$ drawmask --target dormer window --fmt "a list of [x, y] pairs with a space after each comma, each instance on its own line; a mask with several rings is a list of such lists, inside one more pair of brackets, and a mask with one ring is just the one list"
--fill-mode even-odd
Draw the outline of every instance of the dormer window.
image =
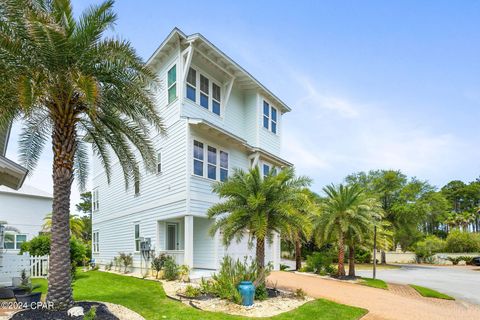
[[268, 102], [264, 101], [263, 102], [263, 127], [268, 130], [275, 134], [277, 133], [277, 109], [269, 104]]
[[221, 110], [221, 86], [217, 84], [210, 78], [204, 74], [191, 67], [188, 72], [187, 76], [186, 87], [186, 98], [198, 104], [204, 108], [220, 116]]

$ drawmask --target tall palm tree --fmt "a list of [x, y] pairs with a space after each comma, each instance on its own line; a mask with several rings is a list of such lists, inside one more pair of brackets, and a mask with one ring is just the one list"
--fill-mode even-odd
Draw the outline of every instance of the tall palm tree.
[[329, 240], [336, 239], [338, 247], [338, 267], [337, 276], [341, 277], [345, 276], [344, 258], [346, 245], [348, 240], [347, 236], [353, 239], [366, 233], [369, 226], [372, 225], [372, 213], [368, 208], [368, 203], [365, 199], [362, 189], [357, 185], [349, 185], [345, 186], [341, 184], [337, 186], [332, 184], [322, 189], [327, 196], [324, 200], [321, 213], [315, 223], [315, 229], [316, 237], [318, 242], [325, 242]]
[[235, 170], [234, 174], [226, 181], [217, 183], [213, 187], [213, 191], [225, 200], [214, 205], [208, 210], [208, 217], [216, 219], [210, 231], [213, 236], [218, 230], [222, 231], [224, 244], [229, 245], [235, 238], [238, 242], [245, 236], [249, 236], [249, 243], [256, 241], [256, 261], [260, 271], [264, 270], [265, 264], [265, 242], [272, 240], [275, 232], [281, 233], [291, 227], [298, 229], [309, 224], [309, 218], [298, 213], [297, 207], [304, 203], [303, 190], [310, 185], [311, 181], [306, 177], [296, 177], [293, 168], [284, 169], [275, 175], [273, 169], [270, 174], [263, 178], [257, 166], [249, 171]]
[[289, 225], [286, 230], [282, 234], [282, 239], [294, 245], [295, 266], [296, 270], [300, 270], [302, 267], [302, 260], [301, 251], [302, 245], [311, 239], [313, 221], [319, 212], [319, 207], [318, 196], [308, 189], [305, 189], [299, 196], [304, 198], [296, 209], [300, 215], [303, 215], [308, 218], [308, 223], [299, 228], [294, 226]]
[[[84, 221], [77, 215], [70, 215], [70, 220], [69, 222], [71, 235], [72, 235], [82, 240], [85, 227], [86, 227]], [[42, 231], [45, 232], [51, 232], [52, 222], [52, 213], [48, 213], [43, 220], [44, 220], [44, 222], [42, 226]]]
[[0, 130], [13, 120], [23, 120], [23, 129], [19, 143], [21, 160], [28, 169], [34, 169], [47, 140], [51, 139], [53, 155], [53, 200], [48, 300], [58, 309], [65, 309], [73, 304], [71, 284], [69, 242], [70, 235], [69, 218], [71, 186], [75, 176], [82, 190], [85, 185], [88, 168], [87, 141], [104, 164], [108, 181], [110, 181], [112, 157], [118, 158], [128, 188], [128, 182], [139, 178], [140, 172], [136, 155], [140, 154], [147, 169], [154, 170], [155, 162], [155, 151], [149, 139], [152, 130], [163, 131], [162, 121], [155, 109], [154, 91], [158, 83], [155, 74], [146, 66], [128, 41], [105, 37], [105, 31], [112, 28], [117, 18], [111, 0], [89, 7], [76, 20], [69, 0], [1, 0], [0, 8]]
[[377, 224], [377, 233], [383, 234], [383, 230], [381, 220], [383, 217], [383, 211], [380, 203], [375, 198], [363, 198], [360, 203], [356, 206], [354, 214], [350, 218], [350, 222], [345, 233], [345, 239], [348, 246], [348, 256], [349, 268], [348, 277], [355, 277], [355, 249], [366, 244], [373, 234], [374, 225]]

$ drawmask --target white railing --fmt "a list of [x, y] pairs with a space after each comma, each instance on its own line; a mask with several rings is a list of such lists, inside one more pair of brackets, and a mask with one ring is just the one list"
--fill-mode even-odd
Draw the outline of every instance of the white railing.
[[184, 250], [161, 250], [157, 253], [161, 254], [165, 254], [165, 255], [173, 257], [177, 265], [182, 265], [184, 264]]
[[49, 264], [49, 257], [48, 255], [46, 256], [30, 256], [30, 276], [33, 278], [46, 278], [48, 274]]

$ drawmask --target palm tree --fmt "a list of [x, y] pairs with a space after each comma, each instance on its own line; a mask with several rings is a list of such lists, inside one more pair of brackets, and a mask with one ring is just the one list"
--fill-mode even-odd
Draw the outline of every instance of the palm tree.
[[315, 229], [316, 237], [318, 242], [325, 242], [332, 239], [336, 239], [338, 247], [338, 267], [337, 276], [341, 277], [345, 276], [344, 260], [345, 250], [345, 246], [349, 240], [352, 248], [352, 254], [354, 255], [353, 243], [356, 237], [363, 237], [370, 226], [373, 226], [373, 212], [370, 207], [370, 200], [365, 200], [363, 190], [357, 185], [349, 185], [345, 186], [341, 184], [337, 186], [333, 185], [326, 186], [323, 190], [327, 196], [324, 200], [321, 213], [318, 218], [315, 224]]
[[[80, 239], [83, 239], [83, 235], [85, 227], [86, 227], [84, 221], [77, 215], [70, 215], [70, 220], [69, 222], [71, 235], [72, 235]], [[43, 233], [44, 232], [51, 232], [52, 222], [52, 213], [50, 213], [45, 216], [44, 221], [42, 228]]]
[[363, 198], [360, 203], [356, 206], [354, 214], [351, 218], [350, 222], [347, 226], [347, 230], [345, 233], [345, 237], [349, 252], [348, 253], [349, 271], [348, 276], [352, 278], [356, 276], [355, 271], [355, 249], [365, 244], [369, 239], [373, 232], [374, 225], [377, 224], [377, 233], [383, 234], [383, 229], [380, 233], [381, 225], [380, 221], [383, 217], [383, 211], [380, 203], [375, 198]]
[[304, 197], [300, 204], [297, 208], [298, 214], [303, 215], [308, 218], [309, 223], [304, 225], [299, 228], [289, 225], [286, 230], [282, 234], [282, 238], [286, 241], [290, 243], [294, 246], [295, 264], [296, 271], [302, 269], [302, 262], [301, 249], [303, 244], [308, 242], [311, 238], [312, 230], [312, 223], [316, 215], [318, 215], [319, 209], [318, 196], [306, 188], [299, 196]]
[[271, 174], [263, 178], [257, 166], [248, 172], [241, 170], [235, 170], [233, 175], [227, 181], [216, 183], [212, 190], [225, 200], [214, 205], [208, 210], [208, 217], [216, 219], [210, 231], [213, 236], [218, 230], [222, 231], [224, 244], [228, 245], [235, 239], [239, 241], [248, 234], [250, 244], [256, 239], [256, 260], [261, 276], [265, 266], [265, 242], [272, 240], [275, 233], [281, 233], [292, 227], [298, 229], [309, 224], [309, 218], [298, 213], [297, 207], [301, 206], [305, 200], [303, 190], [310, 185], [311, 181], [306, 177], [295, 177], [295, 171], [291, 168], [285, 169], [274, 175], [275, 170], [271, 170]]
[[163, 131], [162, 121], [155, 109], [154, 91], [158, 83], [156, 76], [143, 62], [128, 41], [104, 37], [105, 31], [112, 28], [116, 20], [111, 0], [90, 7], [75, 19], [70, 0], [3, 0], [0, 6], [0, 129], [4, 128], [13, 120], [23, 119], [23, 129], [19, 142], [21, 160], [28, 169], [34, 169], [47, 140], [51, 139], [53, 155], [53, 199], [49, 280], [47, 301], [52, 302], [57, 309], [65, 309], [73, 304], [71, 284], [69, 242], [70, 235], [69, 220], [71, 186], [74, 179], [84, 188], [88, 171], [88, 158], [87, 143], [91, 143], [93, 149], [104, 165], [108, 181], [110, 181], [112, 157], [118, 158], [124, 174], [126, 184], [139, 178], [140, 172], [136, 154], [140, 154], [147, 169], [153, 171], [155, 166], [155, 151], [149, 139], [152, 130]]

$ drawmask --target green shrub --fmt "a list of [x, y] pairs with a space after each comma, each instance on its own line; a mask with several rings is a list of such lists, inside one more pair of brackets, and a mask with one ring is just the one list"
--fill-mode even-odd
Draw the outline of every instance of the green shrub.
[[372, 252], [368, 251], [369, 250], [358, 249], [356, 250], [355, 251], [355, 263], [361, 263], [359, 264], [370, 263], [372, 260]]
[[169, 281], [177, 280], [179, 276], [180, 272], [179, 266], [176, 263], [173, 257], [169, 256], [167, 256], [165, 261], [164, 264], [164, 278]]
[[127, 254], [122, 252], [120, 253], [119, 254], [119, 259], [121, 264], [124, 268], [124, 273], [126, 273], [128, 272], [128, 268], [133, 265], [133, 258], [132, 254]]
[[435, 236], [431, 235], [422, 240], [416, 243], [415, 248], [415, 253], [417, 257], [418, 262], [424, 262], [432, 257], [435, 253], [441, 252], [445, 250], [445, 241]]
[[474, 256], [462, 256], [458, 258], [462, 259], [459, 261], [464, 261], [466, 265], [473, 265], [473, 260]]
[[452, 230], [447, 237], [445, 250], [448, 252], [464, 253], [472, 252], [476, 252], [480, 251], [480, 235], [475, 233], [464, 232], [457, 230]]
[[[50, 254], [50, 246], [51, 240], [49, 234], [43, 234], [37, 236], [33, 238], [29, 241], [22, 244], [20, 253], [28, 252], [30, 255], [37, 256], [42, 256]], [[87, 251], [87, 246], [80, 240], [74, 237], [70, 238], [70, 253], [71, 263], [75, 262], [77, 266], [82, 264], [86, 257]]]
[[303, 289], [299, 288], [297, 289], [296, 289], [294, 293], [294, 297], [301, 300], [305, 300], [306, 296], [306, 292]]
[[86, 312], [82, 320], [95, 320], [96, 318], [96, 307], [94, 306], [92, 306], [87, 313]]
[[256, 300], [263, 301], [267, 299], [268, 299], [268, 293], [265, 283], [261, 284], [255, 288], [255, 295], [254, 297]]
[[193, 287], [192, 285], [188, 285], [185, 289], [184, 294], [186, 297], [191, 298], [195, 298], [201, 295], [201, 289], [197, 287]]
[[333, 262], [332, 255], [328, 252], [316, 252], [311, 255], [307, 256], [306, 263], [306, 268], [305, 268], [307, 272], [313, 272], [317, 274], [323, 275], [330, 274], [331, 268]]
[[[241, 296], [237, 288], [241, 281], [252, 281], [256, 288], [259, 287], [265, 286], [264, 279], [268, 276], [272, 269], [272, 265], [270, 264], [265, 267], [264, 274], [260, 274], [257, 264], [255, 260], [248, 261], [246, 257], [243, 261], [238, 260], [234, 261], [231, 257], [226, 256], [223, 259], [218, 273], [212, 274], [212, 282], [208, 293], [212, 294], [221, 298], [229, 300], [239, 304], [241, 303]], [[264, 293], [262, 287], [258, 292], [258, 297], [263, 299]]]
[[280, 269], [281, 271], [285, 271], [289, 269], [290, 267], [289, 266], [284, 264], [280, 264]]
[[166, 259], [166, 255], [164, 254], [159, 254], [161, 255], [155, 256], [153, 258], [151, 264], [151, 266], [154, 271], [156, 271], [156, 278], [158, 279], [159, 272], [161, 271], [164, 266]]
[[453, 265], [458, 265], [459, 263], [459, 262], [463, 261], [462, 257], [447, 257], [447, 260], [451, 262], [452, 262]]

